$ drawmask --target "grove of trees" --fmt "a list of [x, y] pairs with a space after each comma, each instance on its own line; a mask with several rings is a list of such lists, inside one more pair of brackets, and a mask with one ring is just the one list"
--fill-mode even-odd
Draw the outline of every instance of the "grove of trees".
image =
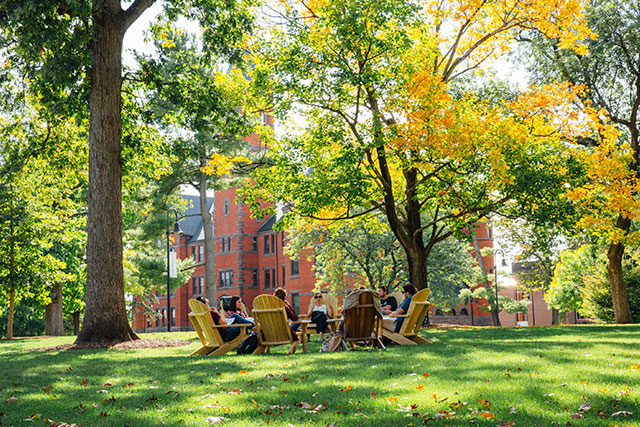
[[[24, 299], [46, 320], [47, 333], [62, 334], [62, 313], [83, 318], [77, 342], [135, 340], [126, 309], [125, 294], [147, 295], [162, 282], [161, 244], [167, 207], [181, 203], [176, 195], [184, 184], [199, 188], [206, 239], [207, 290], [216, 298], [211, 221], [206, 202], [207, 188], [222, 188], [230, 179], [246, 178], [242, 198], [259, 215], [284, 211], [280, 226], [292, 233], [291, 255], [314, 252], [326, 283], [358, 281], [369, 286], [410, 281], [420, 288], [430, 287], [441, 304], [456, 304], [458, 291], [478, 283], [477, 268], [465, 253], [477, 223], [490, 217], [515, 223], [528, 237], [512, 236], [521, 258], [542, 261], [549, 304], [564, 312], [573, 308], [604, 320], [628, 323], [638, 319], [634, 296], [631, 305], [626, 291], [637, 288], [635, 246], [638, 241], [639, 192], [640, 8], [636, 2], [515, 0], [509, 3], [458, 0], [428, 3], [411, 0], [283, 0], [259, 5], [251, 0], [165, 0], [150, 32], [156, 52], [138, 56], [131, 69], [122, 66], [123, 36], [155, 0], [0, 1], [0, 252], [0, 315], [7, 316], [7, 338], [12, 338], [15, 305]], [[516, 50], [511, 59], [530, 72], [532, 85], [525, 91], [492, 76], [492, 65]], [[242, 137], [260, 131], [270, 150], [259, 160], [245, 149]], [[256, 125], [255, 117], [272, 113], [279, 124], [274, 134]], [[577, 273], [589, 259], [598, 281]], [[178, 28], [179, 18], [186, 18], [194, 32]], [[561, 247], [574, 251], [561, 256]]]

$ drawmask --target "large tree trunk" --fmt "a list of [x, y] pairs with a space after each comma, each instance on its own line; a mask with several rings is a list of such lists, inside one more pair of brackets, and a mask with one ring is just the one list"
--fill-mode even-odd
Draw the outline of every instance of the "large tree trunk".
[[63, 308], [62, 287], [62, 283], [55, 283], [51, 291], [51, 302], [45, 306], [45, 334], [51, 336], [59, 336], [64, 335], [63, 316]]
[[87, 233], [87, 279], [83, 325], [76, 342], [99, 341], [124, 341], [138, 338], [129, 325], [125, 307], [122, 249], [121, 178], [122, 174], [121, 161], [121, 55], [125, 26], [125, 20], [118, 0], [94, 1], [94, 20], [96, 30], [91, 49], [92, 60], [90, 73], [91, 87], [89, 102], [90, 114], [89, 141], [89, 187]]
[[[616, 323], [620, 324], [633, 323], [633, 319], [631, 313], [626, 293], [625, 285], [622, 272], [622, 260], [625, 248], [623, 244], [619, 243], [612, 243], [609, 247], [607, 254], [608, 260], [607, 268], [611, 290], [614, 311]], [[618, 226], [622, 222], [619, 217]], [[624, 218], [622, 221], [629, 221]]]
[[[201, 171], [199, 186], [200, 207], [203, 224], [205, 249], [204, 253], [205, 257], [205, 268], [206, 294], [211, 304], [217, 306], [217, 296], [215, 268], [215, 254], [214, 235], [212, 225], [212, 216], [208, 209], [207, 196], [207, 175]], [[206, 166], [206, 157], [201, 154], [201, 167]]]

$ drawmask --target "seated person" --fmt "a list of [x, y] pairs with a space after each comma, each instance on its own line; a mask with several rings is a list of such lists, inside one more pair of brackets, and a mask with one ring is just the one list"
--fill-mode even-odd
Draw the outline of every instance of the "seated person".
[[[293, 309], [286, 299], [287, 293], [284, 288], [279, 287], [275, 290], [273, 295], [281, 299], [284, 303], [287, 319], [291, 321], [297, 321], [299, 320], [298, 316]], [[300, 327], [300, 322], [291, 326], [290, 326], [295, 341], [299, 340], [296, 334], [297, 329]]]
[[[209, 307], [209, 302], [207, 298], [203, 296], [199, 296], [195, 298], [195, 299], [207, 305], [209, 309], [212, 319], [215, 325], [226, 326], [228, 323], [222, 317], [218, 311], [213, 307]], [[225, 327], [223, 328], [219, 328], [217, 329], [219, 332], [223, 341], [226, 342], [232, 341], [234, 339], [240, 334], [241, 328], [239, 327]]]
[[[388, 314], [392, 317], [397, 316], [401, 316], [407, 314], [410, 306], [412, 297], [417, 293], [417, 290], [413, 284], [409, 283], [409, 284], [403, 286], [403, 293], [405, 298], [395, 311]], [[404, 317], [400, 317], [396, 319], [388, 319], [384, 320], [384, 327], [389, 330], [394, 330], [395, 333], [399, 332], [404, 321]], [[395, 321], [395, 327], [393, 324]]]
[[397, 302], [395, 297], [389, 295], [387, 286], [381, 285], [378, 289], [378, 293], [380, 297], [380, 302], [382, 310], [382, 315], [386, 315], [396, 310], [397, 308]]
[[250, 329], [254, 326], [253, 319], [248, 316], [247, 313], [242, 310], [242, 300], [237, 296], [233, 296], [230, 300], [228, 307], [226, 311], [226, 317], [229, 324], [237, 323], [241, 324], [244, 323], [248, 323], [252, 325]]
[[309, 307], [308, 316], [310, 316], [311, 322], [316, 324], [316, 330], [319, 334], [319, 341], [322, 341], [323, 336], [324, 332], [328, 329], [328, 319], [334, 317], [333, 310], [331, 306], [324, 303], [322, 293], [319, 292], [314, 295], [314, 303]]

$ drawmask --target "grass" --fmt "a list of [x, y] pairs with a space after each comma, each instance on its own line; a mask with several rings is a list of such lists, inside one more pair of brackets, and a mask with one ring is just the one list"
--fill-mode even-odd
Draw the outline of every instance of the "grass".
[[[42, 426], [58, 422], [88, 426], [207, 425], [219, 416], [224, 426], [268, 425], [273, 426], [468, 426], [640, 426], [640, 326], [577, 326], [562, 327], [455, 329], [423, 331], [424, 337], [435, 338], [435, 343], [409, 347], [389, 346], [386, 351], [361, 350], [319, 355], [319, 343], [313, 340], [309, 353], [287, 356], [283, 345], [269, 355], [252, 356], [187, 357], [195, 346], [159, 349], [131, 350], [87, 350], [34, 352], [30, 349], [73, 342], [73, 337], [27, 339], [0, 342], [0, 424]], [[194, 339], [195, 333], [149, 334], [142, 337]]]

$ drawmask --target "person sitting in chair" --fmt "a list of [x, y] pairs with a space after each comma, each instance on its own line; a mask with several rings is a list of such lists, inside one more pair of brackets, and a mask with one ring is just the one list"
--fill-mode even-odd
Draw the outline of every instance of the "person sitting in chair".
[[[396, 310], [388, 314], [390, 317], [401, 316], [407, 314], [410, 306], [412, 297], [417, 293], [417, 290], [413, 284], [409, 283], [409, 284], [403, 286], [403, 292], [405, 299], [401, 303]], [[404, 321], [404, 317], [399, 317], [396, 319], [386, 319], [384, 322], [384, 327], [395, 332], [399, 332], [401, 328]], [[395, 322], [395, 326], [393, 326], [393, 322]]]
[[387, 315], [397, 309], [397, 302], [395, 297], [388, 294], [388, 287], [383, 285], [378, 287], [378, 293], [380, 297], [380, 302], [382, 310], [382, 315]]
[[[203, 296], [199, 296], [195, 298], [195, 299], [207, 305], [209, 309], [212, 319], [215, 325], [227, 325], [227, 322], [214, 307], [209, 306], [209, 302], [207, 298]], [[226, 342], [232, 341], [235, 338], [240, 334], [241, 328], [239, 327], [227, 327], [223, 328], [219, 328], [218, 330], [223, 341]], [[251, 323], [249, 322], [236, 322], [239, 323]]]
[[331, 306], [324, 303], [322, 293], [319, 292], [314, 295], [314, 302], [309, 308], [308, 315], [310, 318], [311, 322], [316, 324], [316, 330], [319, 334], [319, 341], [322, 341], [323, 336], [324, 332], [328, 329], [328, 319], [334, 317], [333, 310]]
[[[253, 319], [248, 316], [242, 309], [242, 301], [239, 296], [234, 296], [230, 299], [226, 315], [227, 321], [233, 323], [244, 324], [248, 323], [252, 325], [249, 329], [252, 329], [254, 324]], [[234, 320], [228, 320], [232, 318]]]
[[[275, 290], [273, 295], [281, 299], [284, 303], [287, 319], [291, 321], [298, 321], [299, 317], [298, 316], [289, 303], [286, 299], [287, 295], [287, 291], [283, 288], [280, 287]], [[300, 327], [300, 323], [297, 323], [290, 326], [294, 340], [298, 340], [296, 333], [297, 329]]]

